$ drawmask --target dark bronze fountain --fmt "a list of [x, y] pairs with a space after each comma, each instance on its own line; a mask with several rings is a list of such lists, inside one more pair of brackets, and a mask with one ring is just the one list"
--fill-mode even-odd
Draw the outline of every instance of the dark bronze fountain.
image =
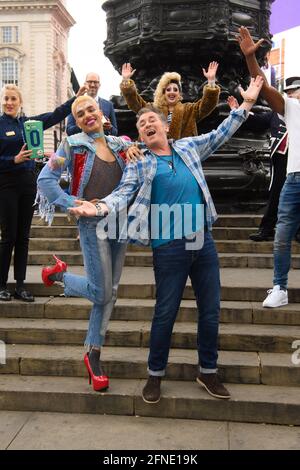
[[[205, 80], [202, 74], [202, 67], [207, 67], [210, 61], [215, 60], [219, 62], [218, 81], [222, 91], [219, 105], [215, 112], [199, 125], [199, 133], [211, 130], [217, 126], [229, 112], [226, 100], [230, 93], [240, 99], [238, 85], [247, 86], [249, 76], [244, 58], [241, 53], [236, 38], [238, 28], [243, 25], [248, 27], [254, 39], [265, 38], [266, 40], [259, 52], [261, 62], [270, 46], [269, 20], [273, 0], [107, 0], [103, 5], [107, 18], [107, 39], [105, 43], [105, 54], [119, 72], [124, 62], [130, 62], [137, 71], [134, 78], [140, 93], [147, 101], [152, 101], [154, 89], [161, 75], [166, 71], [177, 71], [182, 75], [184, 101], [195, 101], [201, 95]], [[204, 164], [204, 168], [209, 186], [218, 208], [225, 211], [258, 210], [266, 199], [268, 183], [268, 144], [266, 132], [255, 129], [248, 125], [243, 127], [229, 142]], [[113, 97], [118, 119], [120, 133], [136, 137], [134, 114], [127, 109], [124, 99], [120, 97]], [[254, 110], [257, 114], [267, 109], [264, 102], [258, 102]]]

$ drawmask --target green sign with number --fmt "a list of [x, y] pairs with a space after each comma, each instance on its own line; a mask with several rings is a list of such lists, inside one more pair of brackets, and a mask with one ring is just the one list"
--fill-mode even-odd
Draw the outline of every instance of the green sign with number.
[[27, 145], [28, 150], [32, 150], [31, 159], [42, 158], [44, 157], [44, 152], [43, 129], [43, 124], [41, 121], [29, 120], [24, 123], [25, 133], [25, 138]]

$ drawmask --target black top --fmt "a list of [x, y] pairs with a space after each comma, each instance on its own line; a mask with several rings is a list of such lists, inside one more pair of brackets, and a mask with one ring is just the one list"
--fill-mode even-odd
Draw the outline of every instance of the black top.
[[122, 177], [122, 170], [117, 160], [110, 162], [103, 160], [96, 155], [95, 158], [90, 178], [86, 187], [83, 195], [86, 200], [98, 199], [102, 199], [111, 194], [114, 189], [118, 186]]

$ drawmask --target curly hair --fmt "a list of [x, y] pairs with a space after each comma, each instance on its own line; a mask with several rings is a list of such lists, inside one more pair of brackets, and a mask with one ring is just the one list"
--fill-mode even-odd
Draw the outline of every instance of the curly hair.
[[160, 79], [156, 88], [154, 95], [154, 106], [160, 108], [167, 105], [167, 102], [165, 96], [165, 91], [167, 87], [170, 83], [176, 83], [178, 86], [180, 93], [182, 92], [181, 79], [181, 75], [176, 72], [165, 72]]

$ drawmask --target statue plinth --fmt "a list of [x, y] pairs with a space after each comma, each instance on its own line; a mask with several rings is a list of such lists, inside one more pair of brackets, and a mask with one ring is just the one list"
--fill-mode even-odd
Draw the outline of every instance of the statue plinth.
[[[182, 77], [184, 101], [196, 101], [201, 94], [205, 81], [202, 72], [202, 67], [206, 68], [211, 60], [219, 61], [218, 81], [222, 91], [218, 109], [204, 122], [200, 123], [199, 132], [214, 129], [229, 112], [225, 104], [228, 96], [233, 95], [239, 98], [238, 85], [247, 86], [249, 76], [244, 57], [241, 53], [236, 38], [239, 26], [246, 26], [255, 40], [265, 38], [265, 42], [258, 52], [261, 61], [271, 45], [271, 36], [269, 32], [269, 21], [273, 0], [112, 0], [108, 0], [102, 5], [107, 15], [107, 39], [105, 43], [105, 54], [120, 73], [123, 62], [130, 62], [137, 71], [134, 77], [139, 91], [146, 101], [152, 101], [155, 88], [160, 77], [166, 71], [177, 71]], [[252, 135], [251, 130], [246, 132], [242, 131], [230, 142], [232, 158], [228, 160], [228, 152], [223, 155], [223, 149], [218, 153], [220, 157], [208, 160], [207, 178], [213, 196], [219, 198], [223, 180], [225, 193], [232, 199], [236, 188], [241, 188], [242, 198], [250, 199], [250, 197], [265, 198], [267, 185], [266, 171], [263, 171], [262, 162], [266, 161], [266, 150], [265, 135]], [[126, 110], [125, 102], [115, 96], [115, 104], [121, 133], [134, 134], [134, 114]], [[265, 103], [259, 103], [255, 111], [262, 111]], [[216, 163], [219, 158], [220, 164]]]

